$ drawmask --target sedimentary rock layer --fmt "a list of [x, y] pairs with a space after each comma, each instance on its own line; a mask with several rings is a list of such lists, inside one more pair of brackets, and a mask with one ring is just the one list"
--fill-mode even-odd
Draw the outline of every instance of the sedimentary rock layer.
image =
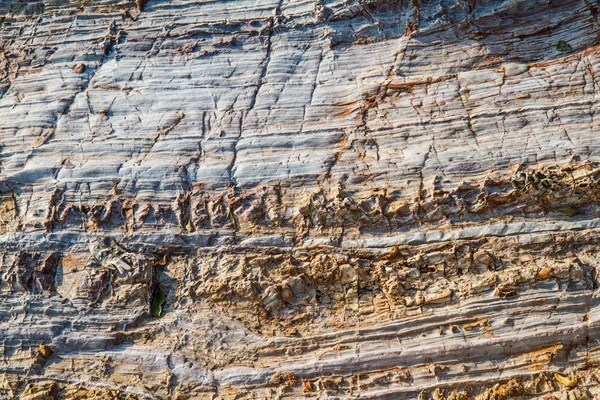
[[590, 398], [600, 397], [600, 305], [598, 292], [600, 220], [600, 143], [598, 136], [599, 5], [597, 1], [473, 0], [272, 0], [246, 1], [130, 0], [4, 0], [0, 8], [0, 397], [32, 399], [352, 398], [431, 399]]

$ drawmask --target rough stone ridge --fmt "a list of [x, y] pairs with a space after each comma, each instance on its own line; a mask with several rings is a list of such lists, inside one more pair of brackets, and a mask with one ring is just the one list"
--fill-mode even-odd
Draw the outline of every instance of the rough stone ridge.
[[589, 0], [0, 0], [0, 399], [228, 399], [325, 398], [465, 400], [600, 398], [600, 253], [600, 144], [599, 135], [600, 3]]

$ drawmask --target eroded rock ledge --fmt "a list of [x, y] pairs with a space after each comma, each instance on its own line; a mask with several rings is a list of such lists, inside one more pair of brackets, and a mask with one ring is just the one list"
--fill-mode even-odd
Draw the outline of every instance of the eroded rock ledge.
[[593, 1], [498, 1], [272, 0], [245, 1], [139, 0], [135, 1], [7, 0], [0, 3], [0, 397], [28, 399], [221, 399], [245, 398], [530, 399], [590, 399], [600, 397], [600, 304], [598, 294], [600, 219], [600, 142], [598, 138], [599, 5]]

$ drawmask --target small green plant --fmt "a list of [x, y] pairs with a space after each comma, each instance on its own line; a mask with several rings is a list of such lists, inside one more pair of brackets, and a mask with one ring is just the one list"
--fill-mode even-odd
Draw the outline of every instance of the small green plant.
[[151, 313], [153, 317], [160, 317], [162, 313], [162, 308], [166, 301], [166, 297], [164, 293], [158, 288], [157, 288], [154, 294], [151, 304]]
[[572, 47], [566, 42], [564, 40], [560, 40], [556, 45], [556, 49], [561, 52], [568, 52], [572, 51]]

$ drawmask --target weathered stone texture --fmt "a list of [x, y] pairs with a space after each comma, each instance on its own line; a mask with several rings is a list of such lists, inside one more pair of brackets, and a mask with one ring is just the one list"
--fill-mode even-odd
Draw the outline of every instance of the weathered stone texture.
[[600, 398], [600, 299], [598, 292], [600, 221], [600, 153], [597, 74], [600, 67], [600, 4], [594, 0], [214, 0], [0, 0], [0, 398], [45, 399], [383, 398], [480, 399], [538, 398], [581, 399]]

